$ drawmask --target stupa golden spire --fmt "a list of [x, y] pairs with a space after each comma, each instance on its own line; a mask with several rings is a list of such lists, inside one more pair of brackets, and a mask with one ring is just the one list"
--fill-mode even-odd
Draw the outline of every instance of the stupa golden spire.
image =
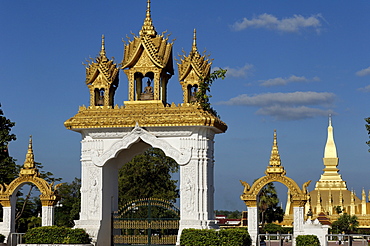
[[337, 153], [336, 146], [334, 141], [334, 137], [332, 123], [332, 119], [329, 115], [329, 125], [327, 131], [327, 139], [324, 151], [324, 156], [323, 161], [325, 168], [323, 169], [324, 173], [321, 175], [320, 180], [316, 184], [315, 189], [319, 189], [324, 190], [322, 189], [330, 190], [328, 189], [338, 190], [342, 189], [343, 190], [347, 190], [346, 183], [347, 182], [343, 181], [341, 175], [338, 173], [339, 169], [337, 168], [339, 160]]

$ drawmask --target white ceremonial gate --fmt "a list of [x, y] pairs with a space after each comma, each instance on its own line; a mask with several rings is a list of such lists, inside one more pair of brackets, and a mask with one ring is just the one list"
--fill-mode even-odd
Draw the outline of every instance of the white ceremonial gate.
[[[148, 1], [146, 16], [139, 36], [135, 36], [125, 45], [124, 58], [119, 67], [106, 57], [104, 40], [103, 36], [100, 55], [86, 67], [86, 83], [90, 91], [90, 107], [80, 107], [78, 114], [65, 122], [65, 127], [82, 134], [81, 159], [82, 170], [81, 205], [80, 220], [76, 221], [76, 227], [86, 229], [98, 246], [111, 245], [111, 214], [118, 209], [118, 170], [136, 155], [142, 153], [150, 147], [160, 148], [168, 156], [174, 159], [180, 166], [180, 221], [179, 236], [183, 228], [196, 228], [203, 229], [216, 227], [214, 217], [214, 135], [226, 131], [227, 127], [217, 116], [203, 109], [198, 102], [194, 102], [193, 91], [197, 89], [201, 79], [209, 76], [211, 63], [206, 56], [201, 56], [197, 50], [195, 32], [192, 49], [188, 56], [183, 55], [179, 65], [179, 78], [183, 93], [183, 103], [178, 105], [166, 103], [168, 81], [174, 73], [172, 61], [172, 43], [168, 43], [168, 38], [157, 34], [152, 23], [150, 8], [150, 1]], [[123, 69], [128, 78], [129, 100], [124, 102], [124, 106], [114, 105], [114, 94], [118, 84], [119, 69]]]

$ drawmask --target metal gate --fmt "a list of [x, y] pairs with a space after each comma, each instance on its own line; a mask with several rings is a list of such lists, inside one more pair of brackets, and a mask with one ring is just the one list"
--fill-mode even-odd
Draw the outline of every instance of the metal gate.
[[173, 204], [165, 200], [152, 198], [145, 199], [140, 199], [129, 202], [118, 211], [114, 212], [112, 220], [113, 222], [113, 246], [128, 245], [175, 245], [176, 243], [179, 225], [180, 215], [179, 209]]

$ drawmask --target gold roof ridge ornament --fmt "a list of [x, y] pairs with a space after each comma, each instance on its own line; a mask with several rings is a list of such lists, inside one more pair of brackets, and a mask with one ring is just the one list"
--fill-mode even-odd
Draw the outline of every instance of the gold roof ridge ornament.
[[273, 144], [270, 157], [269, 164], [265, 172], [266, 175], [271, 174], [276, 174], [285, 175], [286, 173], [283, 166], [281, 164], [281, 160], [280, 155], [278, 149], [277, 139], [276, 128], [274, 131], [274, 135]]

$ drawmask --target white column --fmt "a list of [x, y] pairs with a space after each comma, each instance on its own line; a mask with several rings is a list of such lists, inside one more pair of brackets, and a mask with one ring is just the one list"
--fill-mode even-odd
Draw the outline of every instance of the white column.
[[207, 129], [200, 129], [198, 133], [192, 135], [192, 137], [182, 139], [182, 147], [192, 147], [192, 157], [189, 163], [183, 166], [180, 166], [180, 215], [181, 213], [180, 225], [177, 243], [179, 245], [182, 230], [187, 228], [204, 229], [209, 229], [218, 228], [215, 223], [214, 212], [214, 169], [213, 148], [214, 144], [213, 139], [214, 133]]
[[3, 207], [3, 213], [2, 232], [1, 234], [8, 236], [13, 230], [13, 232], [15, 231], [15, 206], [13, 206], [14, 208], [10, 207]]
[[248, 207], [248, 232], [252, 240], [252, 246], [257, 246], [258, 228], [259, 230], [258, 223], [259, 225], [258, 218], [258, 208], [256, 207]]
[[85, 229], [87, 233], [91, 236], [94, 243], [97, 240], [101, 225], [102, 203], [102, 168], [94, 165], [91, 160], [85, 156], [82, 156], [81, 165], [82, 163], [81, 182], [81, 206], [80, 219], [75, 221], [75, 228], [81, 228]]
[[52, 226], [54, 223], [54, 206], [42, 206], [42, 226]]
[[294, 207], [293, 210], [294, 214], [293, 233], [293, 239], [292, 246], [295, 246], [295, 238], [299, 235], [304, 235], [304, 231], [303, 227], [304, 223], [304, 207]]

